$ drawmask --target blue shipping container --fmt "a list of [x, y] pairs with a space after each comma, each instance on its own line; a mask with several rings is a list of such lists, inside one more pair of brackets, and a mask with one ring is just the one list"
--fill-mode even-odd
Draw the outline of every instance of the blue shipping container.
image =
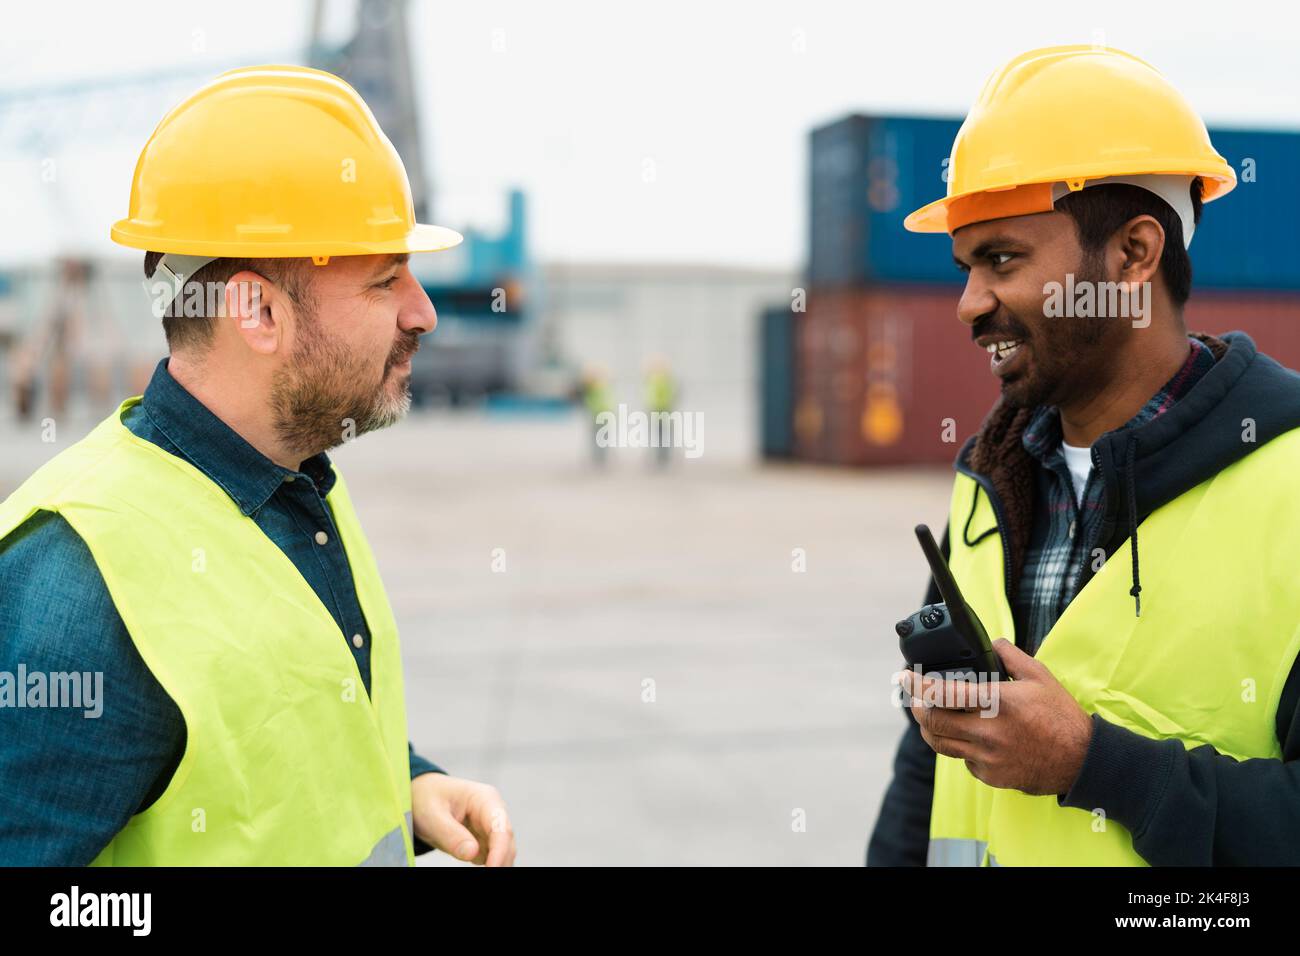
[[[907, 213], [945, 194], [947, 161], [960, 121], [953, 119], [853, 115], [813, 131], [811, 137], [808, 280], [814, 287], [835, 288], [878, 282], [960, 284], [965, 280], [951, 261], [951, 239], [944, 234], [910, 234], [901, 225]], [[1300, 221], [1300, 194], [1295, 190], [1290, 172], [1300, 167], [1300, 132], [1210, 129], [1212, 143], [1238, 173], [1238, 188], [1206, 206], [1191, 247], [1195, 288], [1268, 289], [1300, 289], [1300, 243], [1295, 224]]]
[[761, 313], [759, 350], [760, 382], [760, 439], [762, 456], [772, 458], [792, 457], [794, 450], [793, 422], [795, 397], [794, 370], [795, 358], [794, 315], [787, 304], [766, 309]]

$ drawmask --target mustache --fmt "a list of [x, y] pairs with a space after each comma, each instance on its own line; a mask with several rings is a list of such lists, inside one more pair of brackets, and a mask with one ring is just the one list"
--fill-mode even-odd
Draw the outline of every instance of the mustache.
[[389, 366], [399, 364], [418, 350], [419, 346], [419, 334], [408, 334], [397, 343], [390, 355], [388, 362]]
[[995, 335], [1001, 340], [1009, 340], [1014, 339], [1023, 340], [1029, 338], [1027, 330], [1021, 325], [1013, 320], [997, 322], [990, 319], [978, 322], [971, 327], [971, 337], [973, 342], [986, 335]]

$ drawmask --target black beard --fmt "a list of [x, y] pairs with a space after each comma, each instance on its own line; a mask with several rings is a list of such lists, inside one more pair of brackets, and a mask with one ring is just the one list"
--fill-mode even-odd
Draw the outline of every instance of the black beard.
[[[1063, 316], [1051, 319], [1044, 316], [1032, 340], [1033, 356], [1032, 375], [1003, 386], [1003, 399], [1013, 407], [1032, 408], [1042, 405], [1060, 405], [1078, 390], [1080, 378], [1092, 379], [1092, 360], [1107, 336], [1109, 325], [1117, 320], [1101, 316], [1083, 317]], [[1100, 255], [1085, 255], [1075, 272], [1075, 286], [1085, 282], [1098, 283], [1108, 281]]]

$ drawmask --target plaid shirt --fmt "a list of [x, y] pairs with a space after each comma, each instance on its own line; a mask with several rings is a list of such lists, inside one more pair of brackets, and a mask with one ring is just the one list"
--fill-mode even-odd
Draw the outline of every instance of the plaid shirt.
[[[1077, 501], [1073, 481], [1063, 453], [1059, 410], [1054, 406], [1040, 406], [1030, 420], [1021, 439], [1026, 450], [1043, 466], [1037, 470], [1034, 522], [1014, 611], [1017, 633], [1024, 638], [1022, 646], [1032, 655], [1082, 586], [1096, 556], [1092, 554], [1104, 511], [1104, 486], [1098, 475], [1095, 446], [1092, 453], [1093, 467], [1088, 476], [1080, 505]], [[1189, 392], [1202, 375], [1215, 365], [1212, 351], [1202, 343], [1191, 337], [1188, 358], [1180, 369], [1123, 428], [1136, 428], [1158, 417]]]

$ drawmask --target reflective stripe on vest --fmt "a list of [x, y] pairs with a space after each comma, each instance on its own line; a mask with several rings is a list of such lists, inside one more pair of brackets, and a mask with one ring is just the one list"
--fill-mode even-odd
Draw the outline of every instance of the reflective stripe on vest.
[[[1300, 429], [1276, 438], [1148, 516], [1139, 529], [1143, 592], [1140, 618], [1129, 595], [1131, 558], [1128, 542], [1118, 549], [1076, 596], [1043, 641], [1037, 656], [1088, 713], [1152, 739], [1179, 739], [1187, 748], [1207, 744], [1237, 760], [1282, 757], [1274, 723], [1282, 687], [1300, 650], [1300, 592], [1293, 580], [1299, 562], [1300, 510], [1294, 506], [1294, 476], [1300, 472]], [[1059, 806], [1056, 796], [1030, 796], [1016, 790], [989, 788], [975, 779], [961, 761], [938, 756], [931, 821], [931, 841], [987, 839], [989, 865], [1146, 865], [1133, 847], [1131, 833], [1100, 806], [1089, 811]], [[1005, 591], [1001, 534], [983, 534], [996, 525], [987, 496], [969, 476], [956, 476], [950, 510], [951, 570], [993, 638], [1015, 634]]]
[[927, 866], [974, 867], [982, 864], [987, 846], [985, 842], [973, 839], [943, 838], [933, 838], [929, 841], [927, 853]]
[[[404, 867], [409, 865], [403, 829], [399, 826], [385, 835], [374, 848], [368, 857], [359, 864], [360, 866], [381, 867]], [[413, 833], [413, 820], [411, 812], [406, 812], [405, 817], [407, 831]]]
[[340, 475], [327, 497], [371, 635], [372, 694], [368, 695], [336, 621], [287, 557], [218, 485], [183, 460], [132, 434], [120, 421], [121, 413], [141, 400], [136, 395], [80, 441], [47, 462], [0, 506], [0, 540], [39, 509], [60, 513], [86, 542], [126, 628], [146, 665], [181, 711], [186, 727], [186, 749], [166, 789], [154, 804], [132, 818], [93, 862], [102, 865], [337, 865], [413, 863], [411, 800], [404, 697], [397, 630], [377, 569]]

